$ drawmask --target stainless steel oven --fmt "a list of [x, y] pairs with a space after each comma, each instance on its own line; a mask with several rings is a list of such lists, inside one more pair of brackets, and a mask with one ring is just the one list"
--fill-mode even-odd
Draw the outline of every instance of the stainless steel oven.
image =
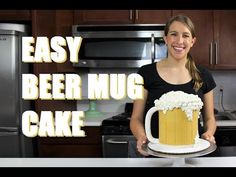
[[211, 155], [222, 157], [227, 156], [236, 156], [236, 126], [220, 126], [218, 127], [217, 128], [217, 132], [216, 130], [215, 136], [217, 147], [216, 151]]
[[[236, 115], [234, 112], [226, 111], [221, 112], [215, 109], [214, 111], [216, 120], [217, 127], [214, 137], [215, 135], [215, 137], [217, 148], [215, 151], [210, 154], [206, 155], [207, 156], [221, 157], [228, 156], [236, 156]], [[202, 120], [201, 123], [203, 126]]]
[[109, 157], [113, 158], [118, 157], [118, 158], [127, 157], [133, 158], [137, 157], [141, 157], [141, 155], [137, 152], [136, 147], [136, 140], [134, 136], [132, 135], [104, 135], [102, 136], [103, 148], [103, 157]]
[[136, 138], [133, 136], [129, 126], [130, 122], [130, 118], [133, 107], [133, 103], [126, 103], [125, 106], [125, 111], [122, 113], [109, 118], [102, 121], [102, 141], [103, 153], [103, 157], [109, 157], [113, 158], [118, 157], [118, 158], [127, 157], [133, 158], [138, 157], [142, 157], [137, 150], [136, 145]]
[[155, 61], [166, 57], [167, 51], [165, 43], [163, 39], [164, 33], [164, 24], [153, 25], [155, 24], [126, 24], [119, 25], [73, 25], [72, 30], [73, 36], [79, 36], [83, 38], [80, 48], [79, 55], [79, 62], [74, 64], [75, 67], [104, 68], [136, 68], [142, 66], [142, 65], [151, 63]]
[[236, 156], [236, 116], [235, 111], [231, 112], [227, 111], [222, 112], [216, 111], [215, 118], [216, 116], [217, 126], [215, 136], [217, 147], [216, 151], [211, 155], [215, 156], [219, 156], [221, 157], [228, 156]]

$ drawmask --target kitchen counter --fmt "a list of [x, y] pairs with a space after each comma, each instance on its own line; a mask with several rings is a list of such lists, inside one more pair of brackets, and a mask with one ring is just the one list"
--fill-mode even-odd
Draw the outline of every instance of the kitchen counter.
[[[0, 158], [0, 167], [180, 167], [183, 165], [173, 165], [173, 162], [176, 162], [176, 158]], [[236, 157], [200, 157], [198, 158], [190, 158], [182, 159], [186, 161], [185, 162], [183, 167], [187, 166], [198, 167], [236, 167]]]
[[[216, 125], [219, 127], [224, 127], [235, 126], [236, 128], [236, 120], [216, 120]], [[200, 124], [203, 126], [203, 122], [201, 120]]]
[[101, 126], [102, 121], [105, 119], [109, 118], [118, 114], [121, 114], [117, 112], [113, 113], [103, 113], [103, 115], [94, 117], [85, 117], [84, 120], [84, 125], [87, 126]]
[[236, 120], [226, 120], [228, 121], [221, 120], [217, 120], [216, 123], [218, 127], [221, 126], [222, 127], [223, 126], [227, 127], [228, 126], [236, 126]]
[[[219, 127], [230, 127], [235, 126], [236, 128], [236, 114], [232, 113], [234, 111], [225, 111], [221, 112], [217, 112], [215, 115], [216, 121], [216, 125]], [[202, 126], [203, 124], [202, 119], [200, 119], [200, 122]]]
[[[103, 115], [94, 117], [86, 117], [84, 118], [84, 122], [85, 126], [101, 126], [101, 124], [103, 120], [119, 114], [122, 112], [108, 113], [110, 112], [104, 112]], [[217, 126], [236, 126], [236, 120], [217, 120], [216, 122]], [[203, 125], [203, 123], [201, 120], [201, 125]]]

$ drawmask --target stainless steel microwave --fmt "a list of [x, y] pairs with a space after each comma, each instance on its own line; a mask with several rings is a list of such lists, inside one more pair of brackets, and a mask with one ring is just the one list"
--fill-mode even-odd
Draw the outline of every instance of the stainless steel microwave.
[[148, 64], [166, 57], [167, 53], [166, 46], [163, 39], [164, 33], [164, 24], [158, 24], [157, 25], [151, 24], [125, 24], [127, 25], [122, 24], [118, 25], [76, 25], [72, 26], [72, 32], [73, 36], [79, 36], [83, 38], [80, 48], [79, 55], [79, 62], [74, 64], [75, 67], [102, 68], [137, 68], [143, 65]]

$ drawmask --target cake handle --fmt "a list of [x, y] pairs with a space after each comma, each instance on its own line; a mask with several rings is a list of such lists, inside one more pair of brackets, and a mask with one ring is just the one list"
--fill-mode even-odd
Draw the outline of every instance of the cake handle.
[[153, 137], [151, 133], [151, 119], [153, 114], [157, 111], [158, 111], [156, 107], [151, 107], [153, 108], [149, 109], [146, 115], [145, 122], [145, 130], [147, 138], [151, 143], [158, 143], [158, 139]]

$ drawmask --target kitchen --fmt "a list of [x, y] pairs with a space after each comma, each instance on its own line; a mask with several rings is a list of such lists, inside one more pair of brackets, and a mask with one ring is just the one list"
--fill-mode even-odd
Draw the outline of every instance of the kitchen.
[[[101, 128], [102, 120], [119, 114], [124, 112], [126, 103], [133, 101], [128, 98], [121, 100], [101, 100], [94, 102], [87, 100], [82, 96], [83, 100], [70, 100], [36, 100], [34, 105], [36, 112], [45, 111], [71, 111], [80, 110], [87, 111], [90, 106], [100, 112], [104, 116], [86, 118], [85, 123], [85, 130], [87, 133], [87, 138], [36, 138], [34, 149], [37, 149], [34, 156], [39, 157], [102, 157], [102, 135], [103, 133]], [[232, 46], [234, 46], [234, 36], [230, 36], [231, 40], [224, 45], [229, 50], [226, 52], [221, 50], [223, 46], [219, 44], [217, 47], [218, 42], [224, 41], [226, 37], [214, 35], [219, 33], [221, 34], [229, 30], [235, 31], [233, 29], [223, 28], [220, 24], [226, 17], [228, 18], [227, 25], [233, 27], [229, 24], [235, 24], [234, 17], [236, 14], [235, 10], [227, 11], [209, 10], [201, 12], [201, 10], [185, 10], [185, 13], [193, 17], [193, 21], [198, 21], [198, 26], [199, 36], [204, 36], [204, 40], [200, 39], [198, 45], [195, 47], [199, 49], [195, 53], [200, 58], [199, 62], [207, 66], [211, 69], [217, 84], [215, 95], [215, 106], [217, 110], [221, 111], [225, 110], [234, 111], [236, 107], [234, 99], [234, 89], [236, 85], [234, 85], [236, 63], [232, 60], [229, 61], [230, 55], [235, 56], [235, 51]], [[170, 15], [180, 12], [180, 10], [158, 10], [156, 11], [138, 10], [138, 18], [136, 18], [137, 14], [134, 10], [100, 11], [70, 10], [24, 10], [20, 12], [11, 11], [12, 14], [16, 14], [14, 18], [7, 20], [7, 16], [2, 11], [0, 18], [5, 22], [22, 22], [32, 26], [32, 36], [53, 36], [57, 35], [64, 36], [68, 36], [72, 35], [72, 31], [71, 26], [79, 24], [137, 24], [163, 24]], [[91, 68], [74, 68], [70, 62], [66, 62], [62, 64], [53, 63], [47, 64], [33, 64], [33, 74], [50, 73], [79, 73], [83, 81], [82, 89], [85, 97], [88, 93], [85, 91], [88, 90], [86, 82], [88, 73], [124, 73], [128, 75], [137, 71], [135, 68], [117, 68], [113, 69]], [[209, 62], [209, 55], [213, 60], [215, 57], [215, 47], [220, 51], [220, 56], [217, 61], [213, 61]], [[207, 28], [199, 29], [203, 24], [207, 24]], [[214, 15], [216, 20], [212, 21]], [[156, 18], [149, 18], [154, 15]], [[215, 28], [212, 27], [215, 22]], [[200, 18], [202, 21], [196, 20]], [[231, 148], [231, 151], [236, 151]], [[207, 36], [203, 34], [209, 34]]]

